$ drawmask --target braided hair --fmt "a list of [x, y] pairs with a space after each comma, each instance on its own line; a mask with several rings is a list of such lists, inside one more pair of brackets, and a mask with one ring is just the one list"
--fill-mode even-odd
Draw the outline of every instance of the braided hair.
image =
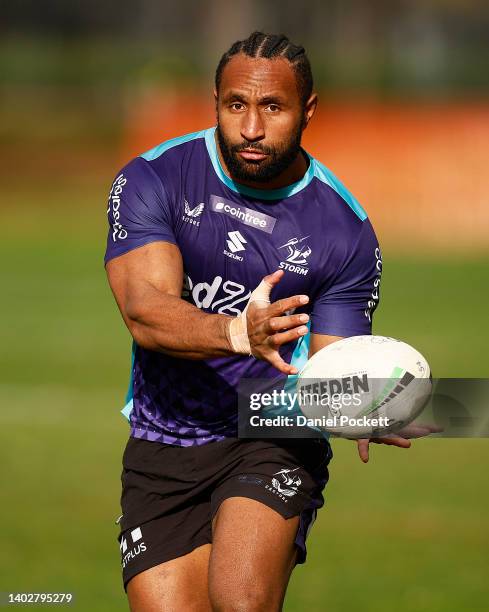
[[232, 57], [241, 53], [252, 58], [263, 58], [270, 59], [282, 57], [290, 62], [295, 72], [299, 94], [304, 106], [311, 94], [313, 87], [313, 78], [309, 60], [303, 47], [295, 45], [284, 34], [267, 34], [256, 30], [247, 39], [235, 42], [222, 56], [216, 69], [215, 80], [216, 91], [219, 91], [223, 69]]

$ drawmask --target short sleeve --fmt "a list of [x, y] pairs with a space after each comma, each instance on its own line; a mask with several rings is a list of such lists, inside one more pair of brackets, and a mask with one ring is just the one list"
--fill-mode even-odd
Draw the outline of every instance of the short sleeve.
[[379, 245], [370, 222], [367, 218], [363, 223], [358, 238], [352, 247], [346, 250], [346, 255], [338, 264], [338, 272], [332, 281], [328, 280], [320, 288], [312, 306], [311, 319], [311, 333], [334, 335], [346, 337], [357, 335], [366, 335], [371, 334], [372, 326], [372, 316], [378, 304], [380, 295], [380, 284], [382, 269], [382, 261]]
[[176, 244], [176, 240], [173, 229], [172, 212], [171, 205], [163, 184], [158, 176], [147, 161], [141, 158], [136, 158], [124, 167], [114, 180], [109, 194], [107, 211], [109, 227], [106, 251], [104, 260], [105, 264], [110, 260], [134, 249], [156, 241], [164, 241]]

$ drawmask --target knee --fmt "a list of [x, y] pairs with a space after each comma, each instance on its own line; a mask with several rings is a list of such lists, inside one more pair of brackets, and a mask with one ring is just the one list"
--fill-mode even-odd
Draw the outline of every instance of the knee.
[[255, 585], [239, 588], [222, 585], [214, 585], [209, 592], [209, 596], [213, 612], [278, 612], [281, 608], [279, 598], [268, 589], [259, 585]]

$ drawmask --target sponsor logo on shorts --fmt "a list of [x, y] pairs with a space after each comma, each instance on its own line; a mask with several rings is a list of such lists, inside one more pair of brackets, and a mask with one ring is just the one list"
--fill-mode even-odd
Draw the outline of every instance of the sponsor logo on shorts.
[[205, 204], [201, 203], [197, 205], [193, 208], [191, 208], [186, 198], [184, 200], [184, 213], [182, 216], [183, 221], [192, 225], [199, 226], [200, 222], [195, 219], [200, 216], [204, 210]]
[[295, 474], [299, 467], [293, 469], [283, 468], [273, 475], [280, 478], [272, 478], [272, 486], [265, 484], [265, 488], [271, 492], [277, 494], [286, 504], [289, 498], [297, 494], [298, 489], [302, 482], [298, 474]]
[[289, 240], [278, 248], [281, 249], [287, 249], [288, 253], [284, 261], [279, 262], [279, 268], [305, 276], [308, 272], [308, 257], [312, 254], [312, 249], [308, 244], [304, 242], [309, 236], [299, 238], [295, 237]]
[[126, 537], [122, 536], [120, 544], [120, 548], [122, 556], [122, 567], [124, 568], [128, 563], [139, 555], [147, 550], [146, 544], [144, 543], [141, 528], [137, 527], [131, 531]]
[[215, 195], [211, 195], [210, 200], [211, 211], [218, 213], [223, 214], [239, 221], [244, 224], [265, 232], [271, 234], [274, 228], [277, 219], [271, 216], [246, 207], [242, 205]]

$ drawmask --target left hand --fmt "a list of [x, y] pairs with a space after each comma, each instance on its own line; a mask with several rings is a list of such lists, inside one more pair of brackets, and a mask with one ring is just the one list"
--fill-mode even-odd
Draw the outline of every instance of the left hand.
[[424, 437], [432, 433], [436, 433], [440, 432], [444, 429], [430, 424], [425, 425], [409, 425], [404, 428], [394, 435], [389, 435], [384, 437], [357, 439], [358, 452], [361, 460], [365, 463], [367, 463], [369, 459], [369, 443], [392, 445], [401, 448], [411, 448], [411, 442], [409, 438], [415, 438]]

